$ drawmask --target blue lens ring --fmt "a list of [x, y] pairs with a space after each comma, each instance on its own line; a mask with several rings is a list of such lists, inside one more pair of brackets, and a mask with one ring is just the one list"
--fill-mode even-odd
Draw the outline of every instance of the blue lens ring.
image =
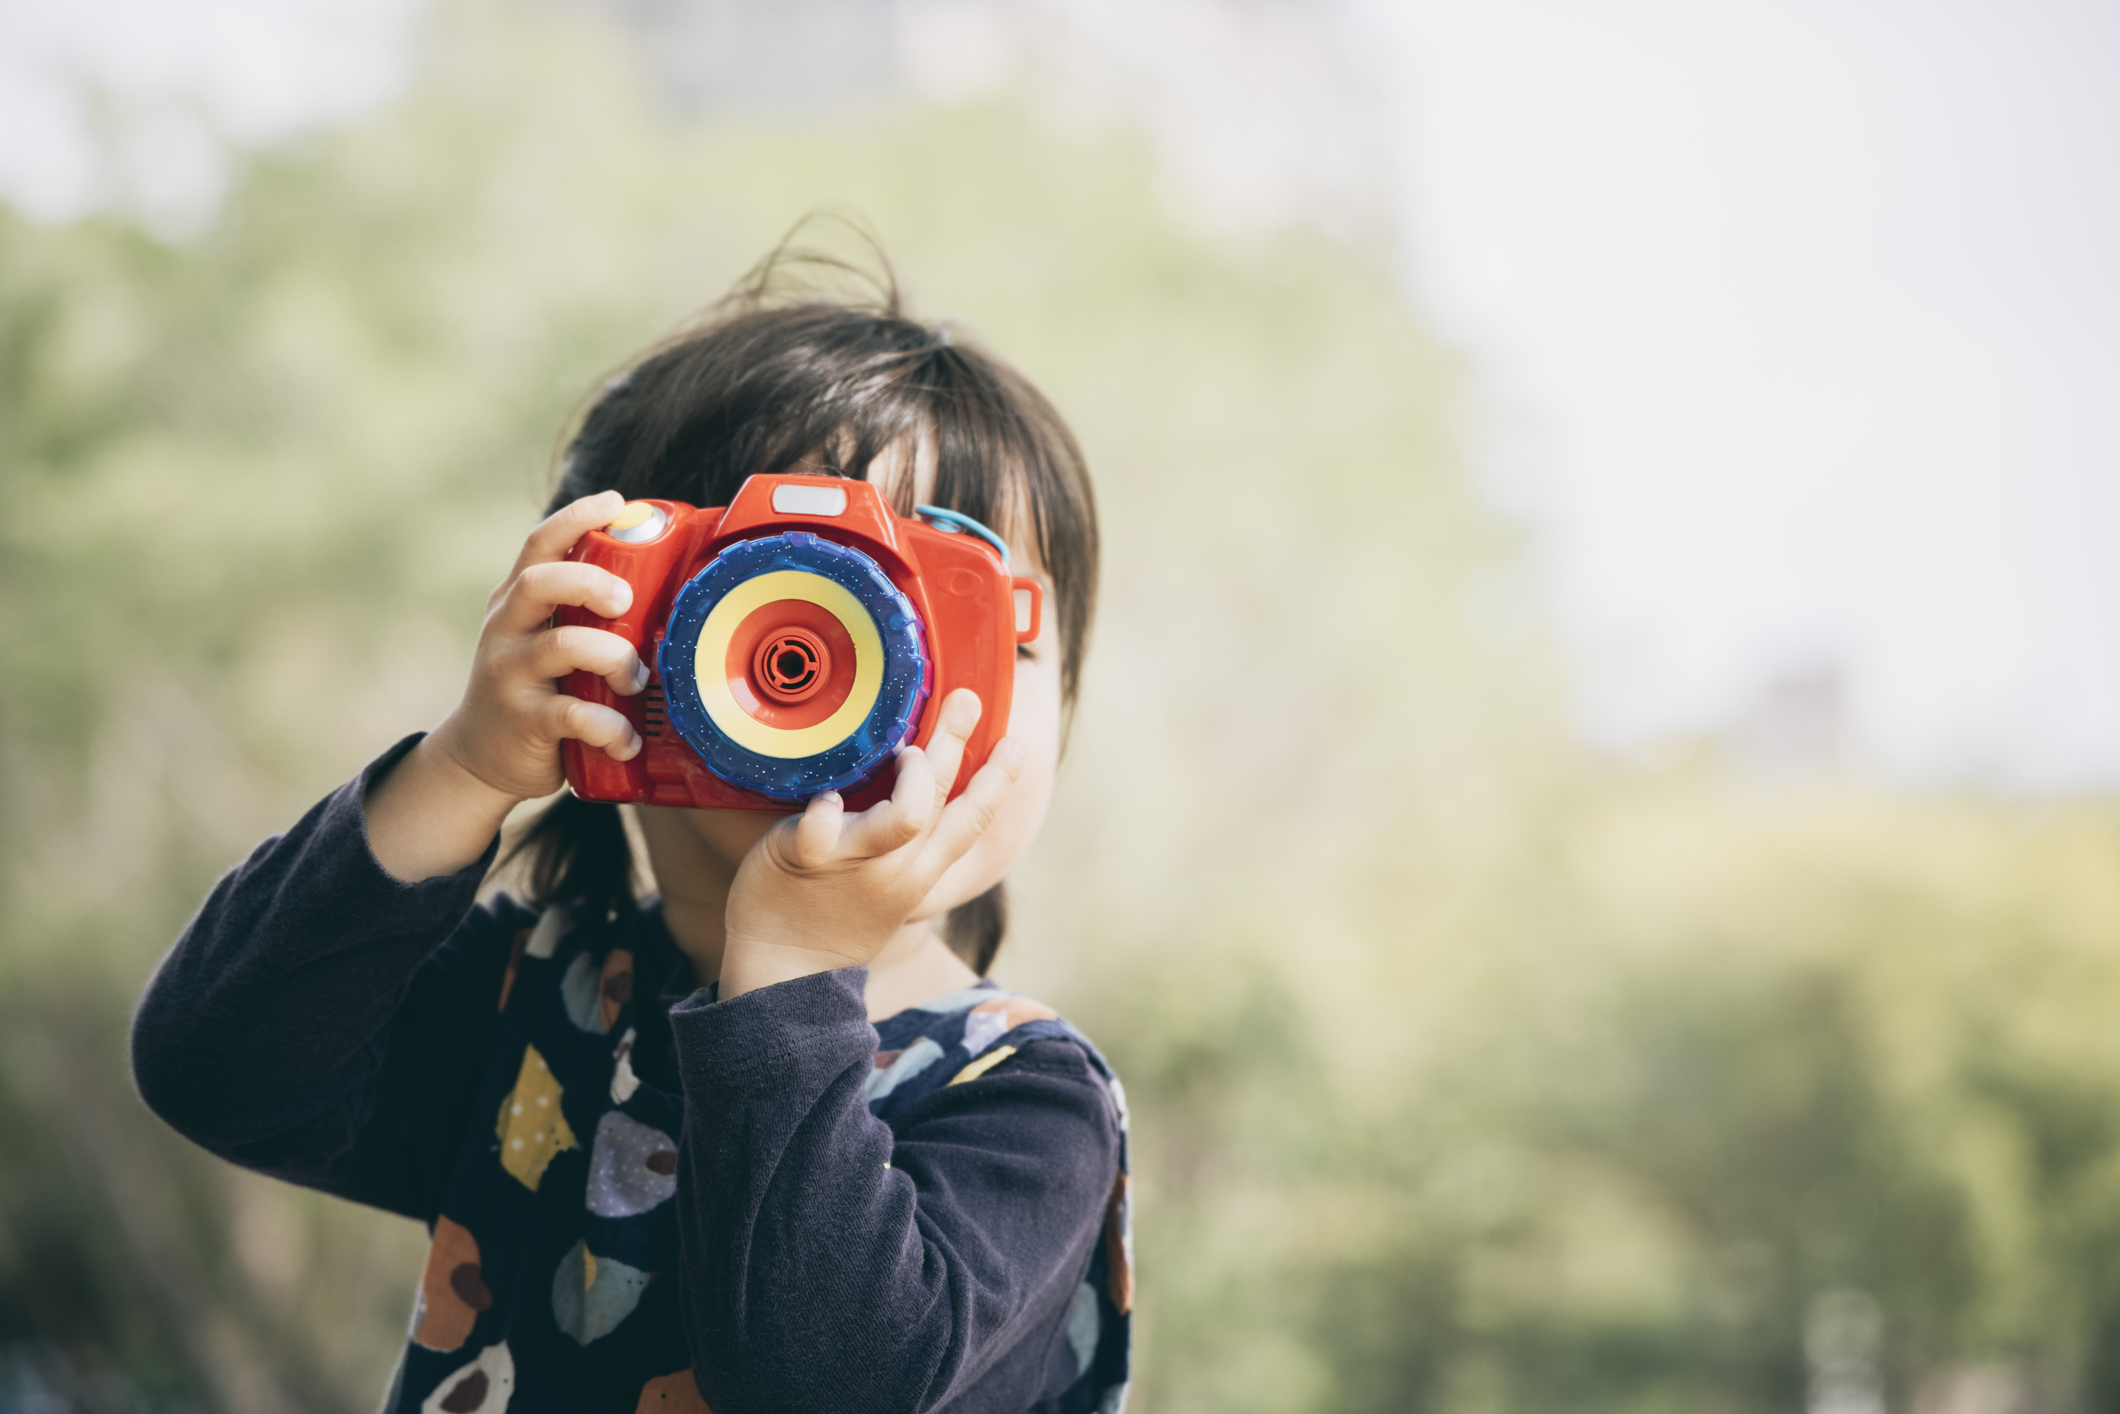
[[[657, 660], [670, 724], [718, 778], [767, 798], [794, 804], [828, 790], [844, 791], [869, 781], [911, 736], [931, 687], [932, 671], [922, 625], [910, 601], [867, 554], [805, 532], [795, 531], [731, 544], [700, 570], [677, 594]], [[816, 574], [846, 588], [873, 621], [882, 644], [883, 678], [876, 702], [862, 722], [837, 744], [813, 756], [794, 758], [765, 757], [733, 741], [708, 715], [695, 678], [697, 643], [710, 613], [728, 592], [759, 575], [784, 570]]]

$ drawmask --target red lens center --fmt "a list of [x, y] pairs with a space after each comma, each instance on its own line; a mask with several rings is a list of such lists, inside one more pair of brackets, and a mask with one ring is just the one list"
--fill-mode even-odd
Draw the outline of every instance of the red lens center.
[[821, 637], [804, 628], [789, 626], [764, 636], [753, 656], [751, 676], [761, 695], [773, 701], [790, 704], [803, 701], [816, 693], [831, 676], [830, 653]]

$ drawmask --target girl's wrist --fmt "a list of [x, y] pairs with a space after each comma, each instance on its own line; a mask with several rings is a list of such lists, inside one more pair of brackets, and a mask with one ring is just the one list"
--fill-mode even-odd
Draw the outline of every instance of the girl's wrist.
[[363, 805], [369, 847], [377, 862], [394, 877], [409, 884], [456, 873], [480, 859], [518, 799], [482, 780], [449, 750], [437, 730], [421, 740], [384, 775], [370, 784]]
[[524, 800], [533, 798], [536, 792], [524, 794], [494, 784], [472, 764], [471, 753], [464, 749], [463, 734], [457, 714], [452, 713], [414, 748], [414, 754], [426, 753], [434, 789], [446, 792], [452, 804], [468, 811], [483, 810], [501, 818]]
[[729, 1000], [744, 993], [809, 976], [859, 965], [857, 960], [821, 948], [770, 942], [731, 935], [724, 944], [717, 995], [719, 1000]]

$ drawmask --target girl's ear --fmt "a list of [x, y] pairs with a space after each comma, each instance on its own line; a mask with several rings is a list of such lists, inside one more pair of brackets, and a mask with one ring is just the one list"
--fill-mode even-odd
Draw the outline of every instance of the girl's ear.
[[1005, 884], [998, 882], [988, 891], [952, 909], [946, 917], [943, 930], [945, 940], [954, 952], [982, 978], [990, 972], [1006, 931], [1007, 911]]

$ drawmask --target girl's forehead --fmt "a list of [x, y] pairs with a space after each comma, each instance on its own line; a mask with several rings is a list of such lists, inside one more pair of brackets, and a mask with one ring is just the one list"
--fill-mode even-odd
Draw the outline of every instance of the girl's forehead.
[[[933, 437], [923, 427], [889, 444], [872, 461], [867, 470], [867, 480], [879, 487], [887, 501], [893, 504], [925, 504], [931, 501], [937, 474], [938, 459]], [[901, 495], [909, 480], [912, 486], [910, 496]]]
[[[866, 478], [879, 489], [891, 505], [919, 505], [933, 502], [938, 461], [934, 438], [924, 426], [888, 445], [869, 465]], [[1028, 518], [1019, 507], [1007, 524], [991, 526], [1011, 547], [1012, 572], [1036, 579], [1051, 593], [1051, 578], [1039, 554]], [[911, 495], [903, 495], [908, 479], [911, 484]]]

